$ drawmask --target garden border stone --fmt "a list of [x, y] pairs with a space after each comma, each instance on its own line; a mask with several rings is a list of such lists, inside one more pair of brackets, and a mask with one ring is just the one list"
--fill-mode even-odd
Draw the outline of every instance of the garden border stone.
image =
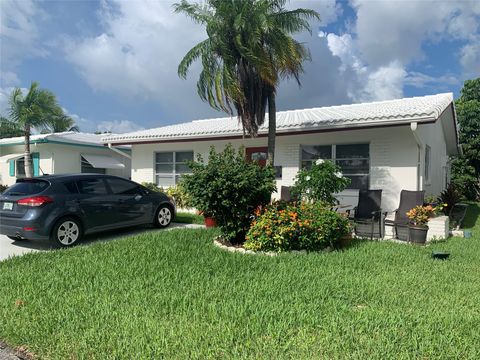
[[266, 252], [262, 251], [258, 251], [248, 250], [240, 247], [230, 246], [225, 245], [218, 240], [223, 238], [220, 237], [222, 236], [217, 236], [219, 237], [214, 238], [213, 243], [216, 247], [218, 247], [223, 250], [231, 252], [242, 253], [240, 254], [261, 255], [268, 256], [272, 257], [288, 253], [300, 255], [306, 255], [308, 251], [304, 250], [294, 250], [286, 252], [281, 252], [281, 253], [270, 251]]

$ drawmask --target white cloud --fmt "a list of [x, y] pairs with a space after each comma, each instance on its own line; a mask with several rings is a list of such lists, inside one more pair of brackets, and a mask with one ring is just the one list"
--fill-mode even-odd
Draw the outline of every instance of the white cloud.
[[412, 71], [408, 73], [405, 79], [405, 85], [408, 85], [420, 88], [433, 85], [437, 86], [446, 85], [446, 86], [451, 85], [459, 85], [459, 80], [457, 76], [451, 75], [444, 75], [437, 77], [435, 77], [425, 74], [418, 72]]
[[0, 2], [0, 45], [2, 74], [0, 78], [2, 86], [7, 86], [18, 85], [19, 81], [15, 72], [17, 68], [26, 57], [42, 57], [47, 55], [47, 51], [40, 45], [38, 41], [40, 33], [38, 23], [44, 21], [47, 17], [46, 13], [34, 2], [30, 0], [15, 1], [11, 0], [4, 0]]
[[433, 43], [443, 40], [461, 40], [466, 42], [461, 51], [459, 61], [463, 67], [464, 77], [475, 77], [480, 75], [480, 41], [479, 26], [480, 6], [473, 2], [387, 1], [352, 0], [351, 3], [357, 15], [352, 34], [347, 33], [339, 35], [331, 33], [319, 32], [319, 37], [326, 39], [330, 52], [341, 60], [340, 71], [343, 77], [348, 79], [347, 91], [350, 98], [356, 101], [384, 100], [403, 96], [403, 87], [409, 85], [419, 88], [433, 85], [440, 88], [459, 84], [459, 79], [448, 73], [435, 77], [413, 71], [409, 73], [407, 70], [410, 65], [423, 59], [425, 55], [421, 47], [427, 43]]
[[93, 90], [117, 94], [132, 102], [154, 100], [172, 111], [176, 107], [189, 116], [203, 108], [203, 112], [211, 113], [213, 112], [198, 99], [195, 84], [198, 76], [194, 68], [187, 81], [180, 79], [177, 74], [177, 66], [184, 55], [197, 43], [207, 37], [204, 30], [199, 26], [192, 23], [184, 14], [173, 14], [172, 2], [144, 1], [140, 2], [126, 1], [113, 1], [102, 6], [99, 16], [104, 27], [103, 32], [97, 36], [78, 39], [64, 37], [64, 49], [67, 60], [72, 63]]
[[464, 69], [466, 76], [472, 78], [480, 76], [480, 35], [479, 35], [476, 42], [467, 44], [462, 48], [461, 53], [460, 61]]
[[100, 122], [97, 126], [97, 130], [103, 132], [107, 132], [118, 133], [116, 134], [131, 132], [144, 129], [144, 128], [131, 121], [127, 120], [116, 120], [112, 121], [104, 121]]
[[428, 42], [433, 43], [443, 40], [460, 40], [465, 41], [470, 45], [478, 44], [480, 13], [478, 2], [470, 1], [386, 1], [352, 0], [352, 5], [356, 11], [357, 19], [355, 27], [356, 39], [356, 45], [365, 62], [374, 67], [383, 66], [395, 60], [404, 65], [409, 64], [413, 61], [423, 59], [425, 55], [421, 47]]

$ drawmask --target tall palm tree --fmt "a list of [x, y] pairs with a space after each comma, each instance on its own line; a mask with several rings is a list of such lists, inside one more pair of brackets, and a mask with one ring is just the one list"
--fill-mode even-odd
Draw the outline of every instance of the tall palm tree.
[[303, 69], [302, 63], [310, 58], [309, 50], [290, 35], [305, 30], [310, 32], [309, 19], [319, 18], [318, 12], [308, 9], [285, 10], [286, 0], [210, 0], [201, 5], [183, 0], [179, 3], [174, 5], [175, 11], [184, 13], [196, 22], [206, 26], [208, 38], [198, 44], [187, 53], [179, 65], [178, 72], [181, 77], [185, 78], [191, 63], [200, 58], [203, 66], [197, 85], [197, 90], [202, 100], [206, 101], [213, 107], [233, 115], [232, 104], [235, 109], [245, 131], [252, 136], [256, 136], [259, 127], [264, 123], [266, 107], [268, 103], [269, 122], [268, 143], [268, 162], [273, 165], [274, 157], [276, 125], [276, 112], [275, 95], [281, 78], [294, 77], [300, 86], [299, 76]]
[[33, 81], [27, 94], [24, 96], [20, 88], [15, 88], [12, 92], [9, 100], [10, 120], [22, 128], [24, 136], [25, 150], [24, 149], [25, 172], [26, 177], [32, 177], [32, 172], [30, 148], [30, 136], [32, 128], [42, 128], [48, 125], [49, 119], [57, 113], [59, 106], [53, 93], [44, 89], [39, 89], [39, 84]]
[[80, 130], [78, 126], [72, 118], [65, 114], [61, 108], [59, 108], [56, 115], [52, 116], [48, 121], [47, 125], [42, 129], [42, 133], [54, 133], [70, 131], [75, 132], [79, 132]]
[[15, 123], [6, 118], [2, 116], [0, 116], [0, 138], [5, 138], [21, 136], [23, 133], [22, 129]]

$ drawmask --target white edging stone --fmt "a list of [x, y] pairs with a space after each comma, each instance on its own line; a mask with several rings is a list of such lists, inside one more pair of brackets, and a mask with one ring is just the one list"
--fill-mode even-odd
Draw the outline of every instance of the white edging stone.
[[[215, 246], [216, 246], [221, 249], [226, 251], [244, 254], [257, 255], [263, 255], [272, 257], [277, 256], [285, 253], [279, 253], [271, 251], [266, 252], [249, 250], [242, 248], [232, 246], [228, 246], [223, 244], [219, 241], [218, 242], [218, 238], [215, 238], [213, 242]], [[308, 251], [304, 250], [298, 251], [299, 250], [295, 250], [288, 252], [284, 252], [286, 253], [290, 253], [300, 255], [306, 255]]]

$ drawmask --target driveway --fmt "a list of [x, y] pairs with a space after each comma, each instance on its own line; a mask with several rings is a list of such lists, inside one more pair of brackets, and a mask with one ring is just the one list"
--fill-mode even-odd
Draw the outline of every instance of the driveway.
[[[10, 239], [4, 235], [0, 235], [0, 261], [1, 261], [13, 256], [19, 256], [31, 252], [35, 252], [48, 250], [56, 248], [48, 241], [15, 241]], [[108, 241], [117, 239], [142, 233], [158, 231], [167, 231], [179, 228], [200, 228], [204, 227], [203, 225], [191, 224], [172, 223], [167, 229], [161, 230], [151, 227], [136, 227], [111, 231], [102, 233], [94, 234], [86, 236], [80, 244], [85, 245], [97, 241]]]

